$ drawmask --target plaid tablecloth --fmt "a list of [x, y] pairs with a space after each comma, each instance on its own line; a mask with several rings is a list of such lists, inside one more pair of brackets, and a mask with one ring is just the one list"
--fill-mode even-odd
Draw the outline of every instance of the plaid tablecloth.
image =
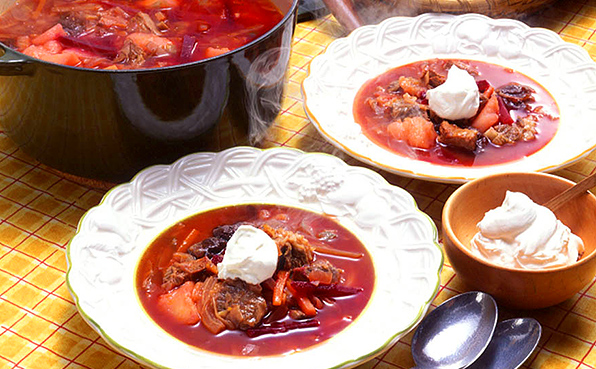
[[[66, 287], [65, 276], [66, 269], [65, 246], [75, 233], [78, 220], [85, 211], [99, 203], [105, 191], [79, 184], [28, 157], [4, 133], [0, 126], [0, 368], [121, 368], [139, 368], [138, 364], [114, 350], [82, 319]], [[535, 317], [543, 325], [543, 334], [539, 346], [523, 367], [557, 369], [596, 368], [596, 279], [591, 284], [571, 299], [555, 307], [534, 311], [512, 311], [500, 308], [500, 319], [525, 316]], [[299, 24], [295, 34], [287, 87], [281, 113], [273, 125], [263, 147], [283, 146], [300, 148], [306, 151], [322, 151], [334, 153], [355, 166], [361, 164], [337, 151], [323, 139], [305, 117], [299, 87], [306, 74], [309, 61], [324, 50], [331, 41], [342, 35], [342, 29], [331, 16]], [[596, 0], [583, 1], [561, 1], [524, 21], [531, 25], [548, 28], [558, 33], [567, 41], [584, 47], [592, 56], [596, 56]], [[389, 181], [408, 190], [415, 198], [420, 208], [434, 219], [439, 229], [442, 209], [445, 201], [458, 186], [420, 181], [380, 172]], [[382, 355], [361, 366], [365, 368], [411, 368], [414, 364], [410, 352], [411, 333]], [[440, 290], [433, 306], [465, 290], [446, 259], [441, 278]], [[577, 181], [592, 173], [596, 165], [596, 153], [555, 174]]]

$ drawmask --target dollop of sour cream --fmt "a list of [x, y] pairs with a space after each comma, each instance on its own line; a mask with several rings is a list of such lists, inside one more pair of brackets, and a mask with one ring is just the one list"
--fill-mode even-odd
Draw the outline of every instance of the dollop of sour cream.
[[223, 279], [231, 279], [238, 278], [252, 284], [258, 284], [272, 277], [277, 267], [278, 255], [278, 249], [276, 243], [262, 230], [249, 225], [241, 225], [232, 236], [228, 242], [223, 259], [218, 265], [218, 278]]
[[428, 101], [430, 109], [442, 118], [450, 120], [456, 120], [470, 118], [474, 116], [477, 112], [479, 107], [479, 89], [474, 79], [468, 72], [453, 65], [448, 72], [446, 81], [437, 87], [426, 92], [426, 97]]
[[472, 251], [491, 262], [505, 267], [529, 269], [538, 269], [565, 266], [576, 262], [584, 249], [583, 241], [558, 219], [551, 210], [535, 203], [523, 193], [507, 191], [505, 199], [501, 206], [487, 212], [484, 217], [478, 225], [479, 231], [471, 241]]

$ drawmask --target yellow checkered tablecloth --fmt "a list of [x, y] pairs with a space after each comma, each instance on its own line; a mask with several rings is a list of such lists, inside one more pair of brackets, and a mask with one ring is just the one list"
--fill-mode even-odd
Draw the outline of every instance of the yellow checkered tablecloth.
[[[85, 211], [99, 203], [105, 192], [75, 183], [27, 156], [0, 129], [0, 368], [139, 368], [138, 364], [114, 350], [82, 319], [66, 287], [65, 278], [66, 267], [65, 246], [76, 230], [77, 222]], [[529, 312], [511, 311], [500, 308], [500, 319], [525, 316], [535, 317], [543, 325], [543, 335], [538, 347], [522, 368], [575, 369], [596, 369], [596, 279], [591, 284], [571, 299], [555, 307]], [[289, 77], [281, 114], [275, 122], [263, 147], [286, 146], [306, 150], [332, 152], [354, 165], [362, 165], [337, 151], [323, 139], [305, 117], [299, 86], [306, 75], [309, 61], [324, 50], [331, 41], [342, 34], [342, 30], [331, 16], [299, 24], [295, 34]], [[548, 28], [560, 34], [566, 41], [579, 44], [596, 58], [596, 0], [581, 1], [560, 1], [537, 15], [525, 20], [530, 25]], [[415, 198], [420, 208], [431, 216], [439, 227], [443, 204], [457, 186], [419, 181], [381, 172], [392, 183], [408, 190]], [[382, 355], [360, 367], [381, 369], [409, 368], [414, 365], [410, 352], [411, 333]], [[465, 290], [446, 260], [441, 277], [440, 291], [432, 306]], [[596, 153], [557, 174], [578, 181], [596, 170]]]

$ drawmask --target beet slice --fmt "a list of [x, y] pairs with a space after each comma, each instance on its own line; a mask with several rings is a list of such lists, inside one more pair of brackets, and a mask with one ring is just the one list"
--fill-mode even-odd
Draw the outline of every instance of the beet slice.
[[501, 96], [497, 95], [497, 98], [499, 106], [499, 121], [504, 124], [512, 124], [514, 121], [510, 115]]
[[251, 338], [253, 338], [265, 334], [270, 334], [283, 333], [291, 330], [316, 327], [320, 325], [319, 321], [315, 319], [304, 321], [275, 322], [268, 326], [263, 326], [255, 328], [250, 328], [246, 330], [246, 334]]

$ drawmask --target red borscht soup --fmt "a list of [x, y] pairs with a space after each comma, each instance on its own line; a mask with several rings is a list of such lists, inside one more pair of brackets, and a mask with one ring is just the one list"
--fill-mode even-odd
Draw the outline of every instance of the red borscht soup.
[[[520, 159], [534, 153], [546, 145], [555, 135], [559, 121], [559, 109], [552, 96], [539, 84], [523, 74], [501, 66], [478, 61], [453, 59], [434, 59], [412, 63], [392, 69], [366, 82], [357, 93], [353, 107], [354, 118], [368, 138], [380, 146], [400, 155], [441, 165], [466, 166], [481, 166], [499, 164]], [[450, 68], [454, 65], [470, 74], [475, 80], [479, 93], [479, 107], [475, 115], [468, 119], [450, 120], [440, 117], [430, 109], [426, 93], [444, 83]]]
[[12, 48], [27, 55], [46, 61], [72, 66], [109, 70], [164, 67], [201, 60], [222, 54], [251, 42], [266, 33], [282, 20], [284, 14], [269, 0], [49, 0], [20, 0], [0, 16], [0, 41]]
[[[353, 234], [330, 218], [306, 210], [274, 205], [252, 204], [219, 208], [195, 215], [180, 222], [156, 238], [141, 257], [136, 276], [137, 290], [144, 308], [155, 322], [174, 337], [198, 348], [221, 354], [241, 356], [264, 356], [288, 353], [306, 348], [331, 338], [355, 320], [367, 305], [374, 287], [375, 272], [371, 258], [364, 246]], [[218, 266], [225, 256], [227, 243], [240, 225], [250, 225], [263, 231], [274, 240], [278, 250], [277, 266], [274, 275], [258, 285], [247, 283], [240, 279], [218, 279]]]

